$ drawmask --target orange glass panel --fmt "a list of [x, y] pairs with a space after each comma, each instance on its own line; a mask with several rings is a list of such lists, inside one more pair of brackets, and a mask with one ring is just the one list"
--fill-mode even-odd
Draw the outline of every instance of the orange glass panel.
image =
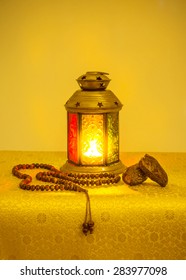
[[103, 119], [103, 115], [99, 114], [91, 115], [83, 114], [82, 116], [82, 120], [81, 141], [81, 163], [84, 165], [99, 165], [103, 164], [104, 148], [104, 141], [103, 136], [104, 138], [103, 130], [103, 126], [104, 124]]

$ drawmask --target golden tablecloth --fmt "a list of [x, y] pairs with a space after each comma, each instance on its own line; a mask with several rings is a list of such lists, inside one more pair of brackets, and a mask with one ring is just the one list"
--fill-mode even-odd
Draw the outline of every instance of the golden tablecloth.
[[[168, 174], [169, 182], [164, 189], [149, 179], [140, 186], [130, 187], [121, 182], [116, 186], [103, 187], [89, 190], [93, 219], [95, 223], [95, 230], [93, 234], [84, 236], [80, 229], [84, 219], [86, 199], [83, 193], [67, 192], [37, 192], [25, 191], [18, 188], [19, 180], [11, 174], [12, 167], [19, 163], [31, 163], [35, 162], [52, 164], [59, 169], [66, 160], [66, 154], [61, 152], [17, 152], [1, 151], [0, 156], [0, 259], [96, 259], [186, 259], [186, 153], [148, 153], [157, 158]], [[145, 153], [125, 153], [120, 155], [123, 162], [127, 167], [137, 162]], [[26, 170], [31, 174], [39, 170]]]

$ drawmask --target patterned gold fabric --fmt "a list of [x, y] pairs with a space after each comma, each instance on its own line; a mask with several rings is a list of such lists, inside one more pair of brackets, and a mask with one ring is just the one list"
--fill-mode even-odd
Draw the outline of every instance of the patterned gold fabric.
[[[66, 154], [61, 152], [17, 152], [1, 151], [0, 156], [0, 259], [108, 259], [186, 259], [186, 154], [170, 153], [148, 153], [157, 159], [168, 173], [169, 183], [164, 189], [149, 179], [140, 186], [130, 187], [121, 182], [116, 186], [103, 187], [89, 190], [91, 201], [92, 213], [95, 224], [94, 234], [85, 237], [81, 231], [81, 225], [84, 219], [86, 200], [84, 194], [71, 192], [37, 192], [25, 191], [18, 188], [19, 180], [11, 174], [12, 167], [19, 163], [30, 163], [35, 162], [51, 164], [60, 169], [66, 159]], [[122, 162], [127, 166], [137, 163], [144, 153], [125, 153], [121, 155]], [[31, 170], [27, 173], [34, 175], [37, 170]]]

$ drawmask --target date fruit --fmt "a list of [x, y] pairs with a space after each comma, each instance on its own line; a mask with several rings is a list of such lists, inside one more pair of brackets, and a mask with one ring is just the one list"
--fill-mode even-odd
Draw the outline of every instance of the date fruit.
[[137, 164], [135, 164], [127, 168], [125, 172], [122, 174], [122, 178], [125, 183], [131, 186], [133, 186], [138, 185], [144, 182], [147, 178], [147, 177], [144, 172], [140, 169], [138, 162]]
[[159, 184], [160, 186], [165, 187], [168, 181], [168, 177], [166, 172], [165, 171], [159, 163], [155, 158], [147, 154], [139, 161], [139, 166], [142, 171], [152, 180]]

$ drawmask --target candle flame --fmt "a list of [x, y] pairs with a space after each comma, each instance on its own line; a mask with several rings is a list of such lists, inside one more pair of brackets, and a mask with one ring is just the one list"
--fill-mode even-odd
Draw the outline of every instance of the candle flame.
[[91, 140], [89, 144], [90, 146], [86, 152], [84, 154], [85, 156], [90, 157], [100, 157], [103, 155], [98, 151], [97, 146], [97, 140]]

